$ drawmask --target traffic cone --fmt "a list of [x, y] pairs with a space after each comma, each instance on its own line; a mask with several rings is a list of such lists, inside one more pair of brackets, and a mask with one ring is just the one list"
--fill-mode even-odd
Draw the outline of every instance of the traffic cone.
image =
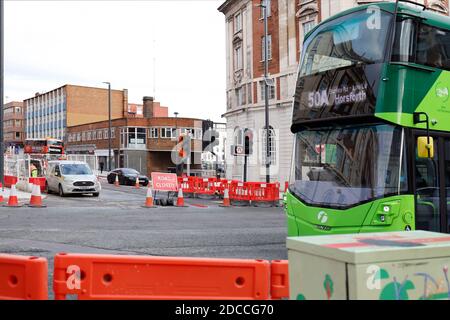
[[32, 192], [29, 205], [28, 204], [29, 207], [40, 208], [47, 207], [42, 203], [42, 199], [40, 187], [37, 183], [33, 184]]
[[23, 206], [19, 204], [17, 194], [16, 185], [14, 184], [11, 185], [10, 194], [8, 199], [8, 203], [5, 205], [3, 206], [10, 207], [19, 207]]
[[142, 207], [147, 208], [156, 208], [156, 206], [154, 206], [154, 203], [152, 194], [152, 190], [149, 184], [149, 187], [147, 189], [146, 201], [144, 206]]
[[182, 188], [179, 188], [177, 200], [177, 205], [175, 206], [179, 207], [188, 207], [186, 206], [185, 206], [184, 201], [183, 193]]
[[119, 179], [118, 175], [117, 174], [115, 180], [114, 184], [117, 188], [118, 187], [120, 186]]
[[219, 205], [222, 207], [229, 207], [231, 206], [229, 196], [229, 192], [227, 187], [225, 190], [224, 188], [224, 191], [223, 204]]
[[135, 188], [139, 189], [140, 188], [139, 177], [137, 176], [135, 184]]

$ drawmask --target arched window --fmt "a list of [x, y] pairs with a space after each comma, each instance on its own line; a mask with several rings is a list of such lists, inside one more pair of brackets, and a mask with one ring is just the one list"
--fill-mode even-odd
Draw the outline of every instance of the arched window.
[[[276, 165], [277, 157], [277, 144], [276, 133], [272, 126], [269, 126], [269, 140], [268, 138], [269, 144], [269, 155], [270, 153], [269, 161], [270, 165]], [[262, 157], [261, 157], [263, 165], [266, 165], [266, 142], [267, 138], [266, 131], [265, 127], [261, 130], [262, 138], [262, 147], [261, 154], [262, 152]]]
[[242, 129], [239, 127], [235, 127], [234, 132], [234, 145], [241, 145], [241, 147], [244, 143], [243, 138], [244, 132], [243, 134], [243, 129]]

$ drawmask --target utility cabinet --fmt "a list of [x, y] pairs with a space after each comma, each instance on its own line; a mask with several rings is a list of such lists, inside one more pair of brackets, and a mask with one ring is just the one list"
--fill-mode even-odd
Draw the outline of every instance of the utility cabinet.
[[450, 261], [450, 235], [424, 231], [396, 232], [300, 237], [287, 238], [289, 270], [290, 299], [299, 300], [342, 300], [346, 299], [355, 300], [406, 300], [429, 299], [450, 299], [450, 277], [449, 273]]

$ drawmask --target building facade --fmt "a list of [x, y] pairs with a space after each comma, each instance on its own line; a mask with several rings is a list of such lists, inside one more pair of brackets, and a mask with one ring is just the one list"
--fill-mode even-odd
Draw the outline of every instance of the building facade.
[[[202, 119], [163, 117], [155, 116], [160, 113], [159, 104], [150, 97], [144, 97], [143, 112], [143, 118], [123, 117], [112, 121], [111, 131], [113, 163], [113, 168], [124, 167], [133, 168], [144, 174], [149, 174], [156, 171], [162, 172], [175, 171], [175, 164], [172, 157], [177, 143], [177, 136], [181, 134], [191, 134], [191, 148], [192, 170], [201, 170], [202, 136]], [[68, 127], [68, 136], [66, 148], [68, 154], [84, 154], [97, 156], [99, 162], [103, 162], [106, 168], [108, 154], [109, 135], [109, 121], [101, 121]]]
[[[217, 9], [225, 15], [226, 37], [226, 94], [227, 100], [226, 111], [223, 115], [227, 124], [227, 139], [230, 145], [243, 145], [246, 132], [250, 132], [253, 139], [253, 153], [248, 159], [248, 181], [264, 181], [266, 172], [265, 165], [266, 139], [265, 129], [265, 117], [264, 46], [265, 42], [264, 31], [264, 18], [261, 0], [227, 0]], [[323, 20], [339, 12], [361, 4], [372, 3], [380, 1], [342, 0], [263, 0], [267, 5], [268, 25], [268, 52], [270, 85], [269, 90], [269, 119], [270, 129], [269, 133], [270, 165], [271, 181], [289, 181], [294, 144], [293, 135], [290, 131], [292, 112], [292, 103], [295, 87], [295, 82], [301, 55], [301, 47], [306, 33]], [[244, 158], [226, 152], [227, 175], [229, 179], [243, 179], [244, 165]], [[433, 10], [448, 15], [449, 11], [448, 0], [417, 0]]]
[[5, 147], [14, 147], [19, 149], [24, 147], [25, 133], [25, 111], [23, 106], [23, 102], [10, 102], [4, 105], [4, 124], [3, 122]]
[[[66, 85], [42, 94], [37, 93], [34, 97], [24, 100], [23, 104], [26, 109], [26, 137], [30, 139], [40, 139], [48, 137], [65, 140], [66, 138], [67, 127], [106, 120], [108, 119], [108, 89], [96, 88], [72, 85]], [[111, 115], [112, 119], [118, 119], [124, 117], [128, 112], [128, 93], [125, 88], [124, 90], [111, 90]]]

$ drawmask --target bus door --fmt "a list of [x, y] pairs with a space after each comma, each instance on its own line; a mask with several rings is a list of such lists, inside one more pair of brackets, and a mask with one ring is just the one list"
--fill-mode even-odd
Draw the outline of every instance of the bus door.
[[[450, 136], [445, 136], [432, 135], [434, 142], [434, 154], [433, 158], [419, 158], [417, 155], [417, 143], [416, 143], [414, 171], [415, 191], [416, 198], [415, 203], [415, 217], [417, 230], [425, 230], [439, 232], [450, 233]], [[425, 136], [424, 132], [420, 132], [420, 134], [416, 135], [414, 141], [417, 141], [417, 136]]]

